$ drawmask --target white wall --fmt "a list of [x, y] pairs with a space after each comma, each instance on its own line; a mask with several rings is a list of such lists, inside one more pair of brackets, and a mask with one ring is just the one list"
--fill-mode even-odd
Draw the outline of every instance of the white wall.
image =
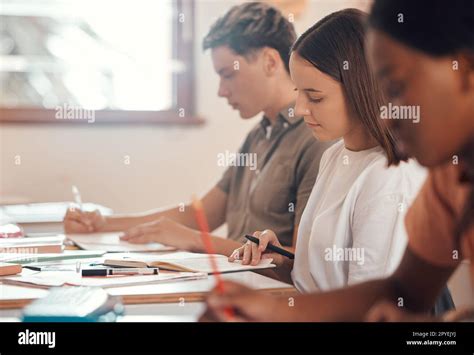
[[[93, 201], [110, 207], [119, 212], [133, 212], [188, 200], [193, 193], [203, 193], [217, 181], [224, 168], [217, 166], [217, 152], [237, 149], [248, 130], [258, 121], [258, 117], [245, 122], [224, 101], [216, 96], [218, 79], [213, 71], [209, 54], [201, 51], [201, 39], [207, 32], [211, 24], [230, 7], [243, 1], [214, 1], [197, 1], [196, 12], [196, 96], [199, 115], [207, 119], [203, 127], [168, 127], [148, 125], [122, 125], [70, 124], [66, 121], [52, 125], [30, 125], [0, 124], [0, 190], [1, 202], [12, 201], [62, 201], [71, 199], [71, 184], [77, 184], [85, 201]], [[353, 6], [360, 6], [361, 1], [311, 1], [307, 10], [295, 24], [299, 34], [321, 17], [337, 9]], [[131, 165], [123, 164], [125, 154], [131, 157]], [[14, 158], [21, 155], [21, 164], [16, 166]]]

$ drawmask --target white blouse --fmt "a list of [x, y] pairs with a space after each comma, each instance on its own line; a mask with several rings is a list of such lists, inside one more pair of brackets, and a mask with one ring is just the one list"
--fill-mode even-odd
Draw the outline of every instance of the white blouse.
[[426, 177], [426, 170], [413, 160], [402, 162], [399, 166], [387, 168], [387, 159], [381, 147], [356, 152], [346, 149], [342, 140], [326, 150], [322, 157], [318, 176], [302, 216], [298, 232], [295, 261], [292, 276], [296, 288], [301, 292], [325, 291], [368, 280], [383, 277], [392, 273], [398, 265], [405, 250], [407, 239], [404, 224], [404, 217], [408, 207], [418, 192]]

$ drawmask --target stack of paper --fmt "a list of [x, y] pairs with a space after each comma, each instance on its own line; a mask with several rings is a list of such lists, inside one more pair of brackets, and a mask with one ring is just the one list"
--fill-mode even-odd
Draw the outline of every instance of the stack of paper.
[[0, 238], [0, 253], [29, 253], [33, 254], [54, 253], [61, 253], [64, 247], [63, 245], [64, 239], [64, 235], [52, 235], [54, 236], [37, 237], [33, 237], [29, 238], [25, 237], [17, 238]]
[[59, 261], [63, 260], [74, 259], [95, 258], [103, 256], [106, 253], [103, 251], [94, 251], [72, 250], [66, 250], [62, 253], [41, 254], [27, 253], [0, 253], [0, 262], [5, 262], [23, 264], [51, 261]]

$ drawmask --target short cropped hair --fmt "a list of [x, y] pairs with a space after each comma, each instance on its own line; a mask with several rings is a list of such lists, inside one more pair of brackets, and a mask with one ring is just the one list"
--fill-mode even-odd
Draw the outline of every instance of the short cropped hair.
[[225, 45], [229, 47], [237, 54], [245, 56], [263, 47], [269, 47], [277, 50], [283, 62], [288, 73], [289, 73], [289, 51], [291, 46], [296, 39], [296, 33], [293, 25], [279, 10], [265, 3], [252, 2], [232, 7], [224, 16], [220, 18], [212, 25], [210, 30], [203, 40], [203, 50]]

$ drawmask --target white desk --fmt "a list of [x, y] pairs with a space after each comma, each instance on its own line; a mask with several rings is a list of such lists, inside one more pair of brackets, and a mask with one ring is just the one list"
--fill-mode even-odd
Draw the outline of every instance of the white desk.
[[[207, 279], [165, 283], [159, 284], [110, 288], [105, 289], [111, 294], [123, 296], [125, 305], [125, 316], [120, 321], [195, 321], [203, 311], [205, 306], [202, 301], [203, 295], [212, 289], [216, 282], [212, 275]], [[230, 280], [242, 283], [252, 288], [264, 290], [276, 294], [294, 294], [295, 292], [291, 285], [284, 283], [250, 271], [227, 273], [222, 275], [223, 280]], [[0, 300], [24, 298], [34, 299], [46, 295], [48, 291], [46, 290], [0, 284]], [[27, 223], [22, 225], [27, 233], [50, 232], [63, 233], [62, 223], [52, 222], [54, 223]], [[0, 321], [11, 321], [18, 320], [21, 314], [21, 307], [4, 309], [0, 307]], [[157, 303], [153, 298], [157, 295], [168, 295], [167, 303]]]
[[[187, 301], [187, 294], [198, 292], [206, 292], [212, 289], [215, 283], [215, 277], [210, 275], [208, 279], [163, 283], [150, 285], [109, 288], [105, 289], [111, 294], [116, 295], [138, 295], [142, 300], [157, 294], [168, 294], [176, 298], [178, 302], [160, 303], [130, 304], [125, 304], [125, 317], [120, 321], [195, 321], [203, 311], [205, 306], [203, 302]], [[267, 289], [271, 294], [273, 289], [277, 295], [286, 292], [292, 295], [294, 291], [289, 290], [290, 285], [258, 274], [250, 271], [222, 274], [223, 280], [230, 280], [239, 282], [256, 289]], [[27, 298], [32, 299], [46, 295], [48, 291], [46, 290], [0, 284], [0, 298], [4, 299]], [[10, 309], [0, 309], [0, 321], [11, 321], [19, 318], [21, 314], [21, 308], [12, 308]]]

